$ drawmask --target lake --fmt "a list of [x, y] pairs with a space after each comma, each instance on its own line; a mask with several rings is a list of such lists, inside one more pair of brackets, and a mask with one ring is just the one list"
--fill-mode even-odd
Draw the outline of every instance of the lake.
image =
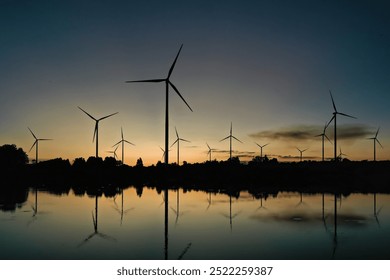
[[15, 209], [8, 209], [3, 204], [0, 213], [0, 259], [185, 259], [376, 259], [390, 259], [390, 194], [352, 194], [345, 196], [328, 193], [313, 194], [290, 192], [281, 192], [254, 196], [244, 191], [232, 196], [222, 193], [177, 189], [159, 191], [155, 188], [144, 187], [140, 190], [131, 186], [111, 196], [99, 196], [77, 195], [71, 190], [66, 194], [56, 195], [43, 190], [30, 189], [26, 193], [26, 200], [17, 204]]

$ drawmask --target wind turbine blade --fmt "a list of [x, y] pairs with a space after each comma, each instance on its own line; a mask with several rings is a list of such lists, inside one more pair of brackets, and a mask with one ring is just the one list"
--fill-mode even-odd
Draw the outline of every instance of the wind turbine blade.
[[318, 134], [320, 135], [315, 135], [314, 137], [324, 136], [324, 134]]
[[169, 81], [168, 82], [171, 86], [176, 92], [183, 101], [192, 112], [194, 111], [192, 109], [183, 97], [175, 86]]
[[160, 148], [163, 153], [165, 153], [164, 149], [161, 147]]
[[380, 143], [378, 139], [375, 138], [375, 141], [377, 141], [379, 145], [383, 148], [382, 144]]
[[329, 138], [328, 138], [326, 134], [324, 134], [324, 137], [332, 144], [333, 144]]
[[172, 65], [170, 69], [169, 70], [169, 71], [167, 79], [169, 79], [171, 75], [177, 61], [179, 55], [183, 46], [183, 44], [182, 44], [178, 52]]
[[231, 136], [232, 134], [232, 123], [231, 121], [230, 134]]
[[123, 140], [124, 139], [123, 134], [123, 130], [121, 126], [121, 139]]
[[211, 149], [207, 142], [206, 143], [206, 144], [209, 149], [210, 151]]
[[176, 128], [175, 126], [175, 130], [177, 138], [179, 138], [179, 136]]
[[262, 146], [263, 147], [264, 147], [270, 144], [268, 143]]
[[93, 143], [98, 129], [98, 121], [96, 121], [94, 132], [93, 139]]
[[334, 120], [335, 116], [334, 114], [328, 123], [327, 126], [328, 127], [333, 120]]
[[257, 146], [261, 148], [261, 145], [257, 144], [259, 143], [254, 142]]
[[96, 121], [97, 121], [93, 116], [88, 113], [80, 107], [79, 106], [77, 107], [91, 118]]
[[238, 141], [242, 143], [243, 143], [243, 142], [234, 136], [231, 137]]
[[376, 139], [379, 132], [379, 128], [380, 129], [379, 127], [375, 135], [375, 137]]
[[35, 139], [38, 139], [36, 137], [30, 128], [28, 127], [29, 130]]
[[125, 142], [134, 146], [136, 145], [126, 140], [122, 140]]
[[118, 145], [123, 141], [121, 139], [120, 141], [113, 145], [112, 147], [114, 147]]
[[296, 148], [299, 152], [303, 152], [298, 148], [296, 146]]
[[54, 139], [36, 139], [40, 141], [42, 140], [43, 141], [52, 140]]
[[98, 121], [105, 119], [114, 115], [118, 114], [120, 112], [117, 112], [106, 116], [99, 119]]
[[185, 139], [180, 138], [178, 139], [182, 141], [189, 142], [190, 144], [191, 141]]
[[38, 140], [35, 140], [35, 141], [31, 147], [29, 151], [30, 152], [36, 144]]
[[146, 80], [138, 80], [130, 81], [126, 81], [126, 83], [138, 83], [147, 82], [151, 82], [155, 83], [162, 82], [166, 81], [166, 79], [150, 79]]
[[[170, 147], [171, 147], [178, 142], [179, 138], [177, 138], [172, 144]], [[164, 150], [164, 152], [165, 152], [165, 151]]]
[[231, 137], [230, 135], [226, 137], [219, 141], [220, 142], [221, 142]]
[[306, 152], [304, 151], [308, 150], [308, 147], [307, 149], [305, 149], [301, 152]]
[[335, 112], [337, 112], [337, 111], [334, 101], [331, 91], [329, 90], [332, 102], [333, 106]]
[[337, 112], [337, 114], [341, 115], [352, 118], [357, 119], [356, 117], [342, 113]]

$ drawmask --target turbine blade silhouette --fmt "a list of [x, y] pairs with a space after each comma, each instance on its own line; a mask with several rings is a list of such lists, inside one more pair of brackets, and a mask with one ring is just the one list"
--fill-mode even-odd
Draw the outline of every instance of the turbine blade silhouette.
[[332, 102], [333, 106], [335, 112], [337, 112], [336, 106], [332, 95], [331, 91], [329, 90]]
[[179, 138], [179, 136], [176, 128], [175, 126], [175, 130], [177, 138]]
[[103, 117], [97, 120], [99, 121], [105, 119], [114, 115], [118, 114], [120, 112], [115, 112], [117, 113], [113, 113], [109, 115]]
[[128, 83], [137, 83], [150, 82], [157, 83], [166, 81], [166, 79], [149, 79], [145, 80], [139, 80], [127, 81], [124, 82]]
[[[179, 138], [177, 138], [172, 144], [170, 147], [171, 147], [179, 141]], [[165, 151], [164, 150], [164, 152], [165, 152]]]
[[169, 81], [168, 82], [169, 84], [175, 91], [187, 106], [193, 113], [193, 110], [192, 109], [183, 97], [178, 90], [174, 85], [174, 84]]
[[190, 144], [191, 141], [180, 138], [178, 139], [181, 141], [189, 142]]
[[169, 70], [167, 79], [169, 79], [172, 73], [176, 63], [179, 55], [183, 46], [183, 44], [182, 44], [178, 52], [172, 65], [170, 69]]
[[378, 139], [375, 139], [376, 142], [377, 140], [377, 142], [381, 147], [382, 149], [383, 147], [381, 143], [380, 143]]
[[337, 114], [352, 118], [357, 119], [356, 117], [349, 115], [343, 113], [337, 112]]
[[230, 135], [226, 137], [219, 141], [220, 142], [221, 142], [231, 137]]
[[34, 134], [30, 128], [28, 127], [29, 130], [34, 138], [37, 140], [36, 136]]
[[92, 119], [96, 121], [98, 120], [96, 119], [91, 115], [80, 107], [78, 105], [78, 108], [86, 114]]
[[[126, 140], [122, 140], [125, 142], [134, 146], [136, 145]], [[120, 140], [120, 142], [121, 142], [121, 141]]]
[[234, 136], [231, 136], [231, 137], [240, 142], [243, 143], [243, 142]]
[[30, 152], [36, 144], [38, 142], [37, 138], [31, 147], [29, 151]]

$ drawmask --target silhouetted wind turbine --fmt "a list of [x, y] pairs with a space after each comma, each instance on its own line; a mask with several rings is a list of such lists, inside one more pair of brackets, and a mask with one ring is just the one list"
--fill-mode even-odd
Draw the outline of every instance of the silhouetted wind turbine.
[[211, 162], [212, 155], [212, 151], [216, 150], [211, 148], [210, 147], [206, 141], [206, 144], [208, 148], [209, 149], [207, 153], [209, 156], [209, 161]]
[[191, 111], [193, 111], [192, 109], [183, 97], [178, 90], [170, 80], [170, 77], [177, 61], [179, 55], [183, 46], [183, 44], [182, 44], [172, 65], [169, 70], [167, 78], [163, 79], [138, 80], [134, 81], [126, 81], [126, 83], [147, 82], [156, 83], [165, 82], [166, 88], [166, 104], [165, 125], [165, 152], [166, 150], [164, 163], [168, 165], [169, 133], [169, 109], [168, 111], [169, 105], [169, 86], [171, 86], [178, 95]]
[[326, 134], [326, 130], [329, 124], [330, 123], [326, 123], [324, 127], [323, 132], [320, 134], [315, 136], [317, 137], [321, 136], [322, 138], [322, 161], [324, 161], [324, 143], [325, 138], [331, 143], [332, 143], [329, 138], [328, 138]]
[[98, 158], [98, 129], [99, 121], [100, 121], [107, 118], [112, 116], [116, 114], [118, 114], [118, 112], [108, 115], [98, 119], [95, 118], [84, 110], [82, 108], [78, 107], [81, 111], [82, 111], [92, 119], [95, 121], [95, 126], [93, 138], [93, 142], [95, 139], [95, 135], [96, 137], [96, 158]]
[[121, 126], [121, 140], [112, 146], [113, 147], [120, 144], [121, 142], [122, 144], [122, 164], [124, 164], [124, 143], [127, 143], [132, 145], [134, 146], [136, 145], [124, 139], [123, 134], [123, 130]]
[[114, 151], [107, 151], [107, 153], [110, 153], [114, 155], [114, 159], [116, 160], [117, 159], [117, 155], [116, 152], [119, 146], [117, 146]]
[[331, 91], [329, 90], [332, 101], [333, 107], [334, 109], [333, 116], [329, 122], [328, 125], [334, 120], [334, 159], [336, 162], [337, 158], [337, 130], [336, 123], [337, 115], [341, 115], [352, 118], [356, 119], [357, 118], [350, 115], [345, 114], [337, 111]]
[[179, 156], [180, 141], [189, 142], [191, 141], [187, 140], [186, 140], [179, 137], [176, 127], [175, 128], [176, 136], [177, 136], [176, 140], [172, 143], [171, 147], [177, 143], [177, 165], [180, 165]]
[[219, 141], [221, 142], [229, 138], [230, 140], [230, 155], [229, 160], [233, 159], [232, 158], [232, 140], [233, 138], [238, 141], [242, 143], [244, 143], [238, 139], [234, 136], [232, 134], [232, 124], [231, 122], [230, 135], [226, 137]]
[[340, 152], [338, 157], [340, 161], [342, 160], [342, 156], [349, 156], [346, 154], [342, 153], [341, 146], [340, 148]]
[[261, 152], [260, 156], [262, 160], [263, 156], [263, 148], [268, 145], [270, 144], [268, 143], [263, 145], [259, 145], [259, 144], [255, 142], [256, 145], [260, 147]]
[[380, 128], [378, 128], [377, 133], [376, 131], [375, 137], [369, 138], [367, 138], [373, 140], [374, 144], [374, 161], [376, 161], [376, 143], [378, 143], [383, 149], [383, 147], [377, 138], [379, 131]]
[[300, 161], [302, 161], [302, 156], [303, 152], [304, 152], [309, 149], [300, 150], [299, 148], [295, 148], [300, 152]]
[[35, 145], [36, 149], [36, 165], [38, 162], [38, 147], [39, 141], [44, 141], [51, 140], [53, 139], [49, 139], [37, 138], [34, 134], [30, 128], [28, 128], [35, 140], [32, 146], [29, 151], [30, 152]]

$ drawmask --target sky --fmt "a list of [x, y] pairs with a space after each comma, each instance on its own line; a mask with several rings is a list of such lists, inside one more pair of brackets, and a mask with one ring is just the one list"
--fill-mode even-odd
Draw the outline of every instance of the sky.
[[[377, 147], [377, 160], [388, 160], [390, 156], [390, 69], [390, 2], [377, 0], [369, 1], [262, 1], [112, 1], [0, 0], [0, 144], [15, 144], [28, 152], [34, 142], [28, 126], [38, 138], [54, 139], [39, 143], [39, 159], [59, 158], [72, 160], [79, 157], [87, 158], [95, 155], [95, 145], [92, 141], [95, 122], [77, 108], [79, 106], [96, 118], [119, 112], [99, 123], [99, 156], [109, 156], [113, 145], [120, 140], [122, 126], [125, 139], [136, 145], [125, 145], [125, 163], [133, 165], [140, 156], [146, 165], [156, 164], [163, 157], [160, 147], [164, 148], [165, 102], [165, 83], [124, 83], [129, 80], [166, 78], [181, 45], [182, 49], [170, 79], [191, 107], [192, 113], [174, 91], [170, 90], [169, 102], [170, 146], [176, 139], [175, 126], [180, 137], [192, 142], [180, 144], [180, 161], [203, 162], [208, 159], [206, 142], [213, 148], [212, 159], [228, 160], [229, 141], [219, 141], [228, 135], [232, 122], [234, 135], [244, 143], [233, 141], [233, 154], [246, 161], [259, 154], [260, 150], [255, 143], [262, 145], [269, 143], [262, 151], [268, 156], [280, 160], [299, 161], [299, 149], [308, 149], [302, 154], [305, 160], [321, 160], [321, 137], [316, 137], [332, 117], [333, 107], [329, 92], [331, 90], [338, 111], [356, 117], [356, 119], [341, 116], [337, 117], [338, 145], [350, 160], [373, 160], [373, 141], [366, 139], [374, 136], [380, 126], [378, 138], [383, 147]], [[325, 158], [333, 158], [333, 145], [325, 142]], [[176, 145], [170, 149], [169, 162], [176, 162]], [[333, 143], [333, 123], [325, 131]], [[36, 156], [34, 148], [28, 153], [30, 160]], [[121, 158], [121, 146], [116, 153]]]

